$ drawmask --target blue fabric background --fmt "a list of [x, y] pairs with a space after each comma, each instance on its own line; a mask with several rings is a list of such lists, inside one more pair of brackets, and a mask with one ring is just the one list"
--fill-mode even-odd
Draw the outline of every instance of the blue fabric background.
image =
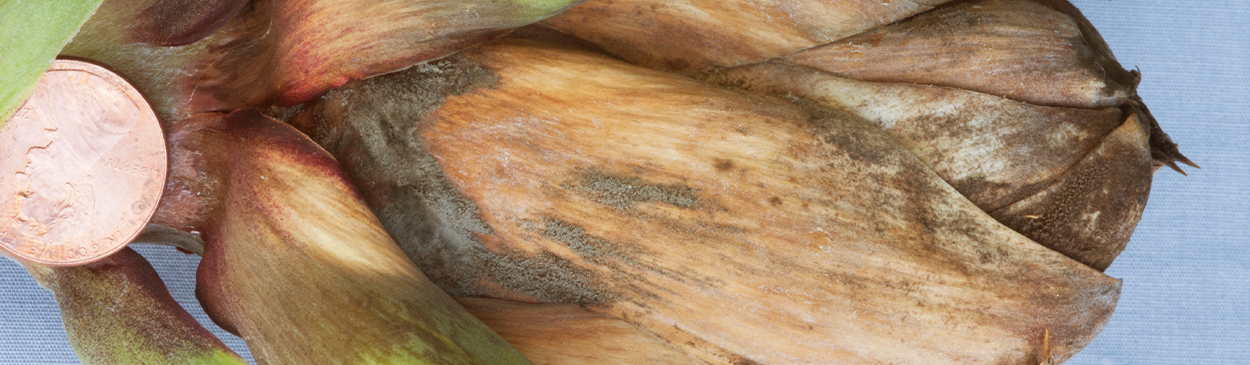
[[[1099, 337], [1067, 364], [1250, 364], [1250, 227], [1250, 89], [1250, 1], [1074, 0], [1109, 42], [1120, 62], [1129, 68], [1139, 67], [1145, 77], [1138, 91], [1182, 151], [1204, 169], [1190, 169], [1188, 178], [1165, 169], [1156, 174], [1149, 204], [1129, 246], [1106, 273], [1125, 282], [1115, 315]], [[57, 305], [51, 293], [41, 289], [16, 263], [0, 259], [0, 364], [78, 364], [64, 336]], [[240, 353], [250, 358], [242, 341], [216, 328], [202, 312], [193, 295], [196, 258], [162, 247], [135, 245], [153, 263], [179, 302]]]

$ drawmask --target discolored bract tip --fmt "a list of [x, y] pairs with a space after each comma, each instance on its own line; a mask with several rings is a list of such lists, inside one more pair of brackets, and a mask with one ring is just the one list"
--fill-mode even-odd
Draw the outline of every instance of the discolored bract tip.
[[221, 28], [248, 4], [248, 0], [222, 0], [200, 1], [176, 0], [160, 0], [154, 2], [133, 17], [132, 23], [127, 30], [129, 37], [138, 42], [155, 46], [181, 46], [194, 43], [206, 37]]
[[1149, 141], [1151, 155], [1153, 164], [1156, 169], [1163, 166], [1167, 166], [1181, 174], [1187, 176], [1187, 173], [1182, 170], [1176, 162], [1180, 162], [1195, 168], [1201, 168], [1196, 164], [1179, 152], [1178, 144], [1172, 141], [1168, 135], [1164, 132], [1158, 123], [1140, 97], [1135, 95], [1131, 99], [1132, 105], [1144, 117], [1143, 121], [1149, 123], [1150, 134]]

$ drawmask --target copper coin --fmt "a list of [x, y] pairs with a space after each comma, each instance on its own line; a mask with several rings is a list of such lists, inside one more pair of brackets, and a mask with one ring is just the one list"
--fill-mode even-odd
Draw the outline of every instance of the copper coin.
[[138, 91], [121, 77], [102, 67], [82, 61], [56, 60], [43, 76], [33, 94], [0, 131], [0, 248], [16, 258], [47, 265], [66, 266], [86, 264], [105, 257], [121, 249], [143, 229], [154, 212], [166, 178], [167, 160], [163, 133], [151, 108]]

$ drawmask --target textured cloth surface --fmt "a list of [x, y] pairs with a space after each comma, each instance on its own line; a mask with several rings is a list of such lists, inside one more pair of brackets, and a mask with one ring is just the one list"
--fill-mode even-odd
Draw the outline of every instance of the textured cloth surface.
[[[1250, 257], [1250, 91], [1250, 10], [1250, 1], [1076, 0], [1075, 4], [1087, 15], [1111, 46], [1120, 62], [1128, 68], [1140, 68], [1144, 77], [1138, 92], [1182, 151], [1203, 169], [1190, 169], [1187, 177], [1165, 169], [1155, 175], [1150, 201], [1130, 244], [1106, 273], [1123, 281], [1122, 293], [1115, 314], [1100, 336], [1067, 364], [1250, 364]], [[18, 264], [0, 258], [0, 364], [78, 364], [66, 340], [54, 297], [35, 283]], [[241, 340], [215, 327], [203, 313], [193, 295], [196, 259], [165, 247], [135, 245], [152, 262], [179, 302], [239, 353], [250, 359]]]
[[[7, 259], [0, 258], [0, 365], [23, 364], [80, 364], [67, 340], [54, 294], [39, 286], [21, 266]], [[184, 254], [170, 247], [135, 243], [130, 246], [145, 257], [155, 268], [177, 302], [235, 351], [250, 361], [252, 357], [243, 341], [216, 326], [203, 311], [194, 294], [196, 268], [199, 262], [199, 256]]]

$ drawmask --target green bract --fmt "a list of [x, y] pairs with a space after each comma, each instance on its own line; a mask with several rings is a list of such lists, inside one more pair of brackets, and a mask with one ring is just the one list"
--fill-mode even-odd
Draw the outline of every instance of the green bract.
[[36, 85], [41, 74], [47, 69], [62, 47], [70, 41], [79, 29], [101, 4], [102, 0], [80, 0], [58, 1], [32, 0], [0, 0], [0, 128], [24, 102]]

